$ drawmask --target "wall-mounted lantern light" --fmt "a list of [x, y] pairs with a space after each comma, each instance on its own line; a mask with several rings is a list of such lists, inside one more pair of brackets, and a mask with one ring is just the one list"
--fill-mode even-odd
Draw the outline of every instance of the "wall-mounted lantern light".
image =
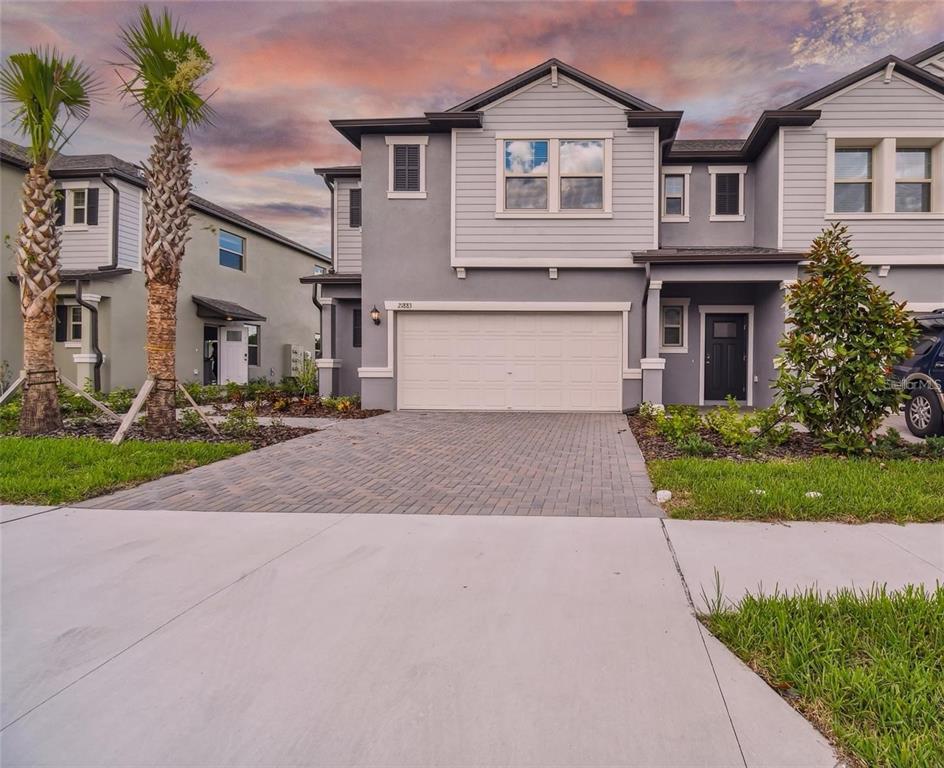
[[374, 305], [370, 311], [369, 315], [371, 319], [375, 325], [379, 325], [381, 321], [381, 313], [379, 309]]

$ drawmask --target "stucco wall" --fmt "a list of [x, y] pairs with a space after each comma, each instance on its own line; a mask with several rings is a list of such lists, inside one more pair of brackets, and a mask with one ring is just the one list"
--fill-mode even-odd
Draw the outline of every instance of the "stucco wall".
[[755, 169], [750, 165], [744, 179], [744, 221], [710, 221], [711, 201], [711, 186], [707, 163], [697, 163], [691, 165], [692, 169], [689, 184], [689, 222], [661, 222], [660, 240], [662, 247], [688, 246], [692, 247], [735, 246], [749, 246], [754, 244], [754, 205]]

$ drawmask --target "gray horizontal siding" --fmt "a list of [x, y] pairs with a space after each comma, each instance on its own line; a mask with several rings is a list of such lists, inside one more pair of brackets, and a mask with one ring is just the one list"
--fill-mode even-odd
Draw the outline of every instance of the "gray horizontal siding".
[[62, 228], [61, 235], [60, 262], [63, 269], [71, 270], [78, 269], [94, 269], [109, 263], [111, 256], [111, 239], [112, 195], [111, 190], [99, 182], [90, 182], [88, 189], [97, 188], [99, 192], [99, 201], [98, 224], [81, 229]]
[[336, 259], [336, 268], [338, 272], [347, 273], [361, 273], [361, 256], [362, 252], [361, 229], [350, 227], [350, 189], [359, 186], [359, 182], [355, 180], [339, 179], [336, 181], [335, 204], [335, 211], [337, 218], [337, 235], [335, 246], [337, 252]]
[[[530, 259], [627, 257], [633, 249], [652, 248], [655, 207], [653, 182], [655, 166], [654, 129], [627, 129], [625, 111], [561, 78], [556, 89], [551, 86], [549, 77], [530, 88], [486, 110], [481, 131], [458, 131], [456, 138], [456, 176], [455, 229], [457, 262], [467, 259], [498, 261], [517, 257]], [[613, 217], [609, 219], [496, 219], [496, 131], [516, 131], [564, 130], [613, 131]]]
[[120, 267], [132, 268], [136, 270], [140, 269], [142, 212], [142, 189], [120, 181], [114, 181], [119, 190], [119, 225], [118, 248], [118, 263]]
[[[829, 221], [825, 217], [826, 207], [827, 131], [844, 129], [887, 131], [896, 129], [940, 131], [944, 123], [944, 100], [895, 75], [887, 85], [880, 76], [821, 105], [822, 117], [809, 129], [784, 128], [783, 248], [805, 248]], [[935, 256], [944, 254], [944, 220], [875, 219], [846, 221], [855, 250], [864, 257], [897, 256]]]

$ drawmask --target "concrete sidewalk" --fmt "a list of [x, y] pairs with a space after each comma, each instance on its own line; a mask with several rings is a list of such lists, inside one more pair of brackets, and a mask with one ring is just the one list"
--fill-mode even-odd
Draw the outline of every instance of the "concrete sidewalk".
[[817, 589], [824, 593], [842, 588], [868, 589], [874, 584], [884, 584], [890, 589], [899, 589], [908, 584], [922, 584], [931, 590], [944, 581], [944, 523], [899, 525], [889, 524], [850, 525], [838, 523], [801, 522], [779, 523], [665, 520], [665, 525], [682, 572], [698, 609], [703, 610], [702, 590], [709, 598], [715, 595], [715, 572], [720, 577], [725, 597], [732, 603], [746, 593]]
[[834, 766], [833, 751], [807, 722], [701, 628], [686, 597], [659, 519], [318, 515], [104, 510], [66, 508], [3, 524], [3, 766], [252, 765], [408, 766]]

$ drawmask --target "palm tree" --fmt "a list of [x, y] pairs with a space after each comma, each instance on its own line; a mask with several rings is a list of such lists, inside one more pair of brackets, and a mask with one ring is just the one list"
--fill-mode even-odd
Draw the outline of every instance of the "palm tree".
[[74, 58], [64, 59], [56, 49], [11, 55], [0, 73], [0, 92], [4, 101], [13, 105], [11, 121], [22, 134], [29, 137], [28, 151], [31, 164], [22, 186], [22, 215], [14, 248], [20, 289], [20, 306], [23, 319], [23, 369], [25, 373], [20, 429], [26, 435], [48, 433], [61, 427], [53, 342], [55, 317], [56, 291], [59, 284], [59, 234], [56, 219], [56, 189], [49, 170], [52, 161], [81, 123], [88, 117], [91, 103], [99, 87], [91, 71]]
[[209, 121], [212, 113], [200, 88], [214, 63], [197, 38], [175, 23], [167, 9], [157, 18], [144, 6], [136, 23], [122, 29], [121, 36], [124, 73], [120, 73], [123, 95], [132, 98], [154, 131], [154, 139], [145, 169], [147, 184], [145, 196], [145, 240], [143, 262], [147, 292], [147, 371], [156, 382], [147, 401], [147, 430], [151, 435], [164, 437], [173, 435], [176, 429], [175, 406], [176, 371], [175, 360], [177, 292], [190, 221], [189, 197], [191, 188], [191, 147], [184, 137], [189, 129]]

